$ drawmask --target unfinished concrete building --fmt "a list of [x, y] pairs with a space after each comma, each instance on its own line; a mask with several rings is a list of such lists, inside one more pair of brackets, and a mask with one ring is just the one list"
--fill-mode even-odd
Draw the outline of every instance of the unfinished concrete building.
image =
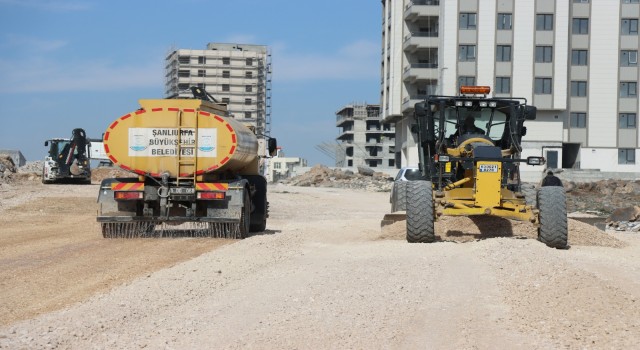
[[336, 167], [355, 167], [360, 166], [390, 168], [395, 168], [395, 128], [389, 123], [382, 123], [379, 105], [359, 104], [354, 103], [343, 107], [336, 114], [336, 125], [340, 130], [337, 138], [338, 144], [336, 151]]
[[255, 126], [257, 134], [270, 135], [271, 99], [271, 57], [267, 46], [259, 45], [215, 43], [209, 43], [205, 50], [183, 49], [172, 50], [166, 57], [165, 76], [165, 97], [170, 98], [192, 96], [190, 88], [196, 86], [202, 88], [220, 102], [226, 104], [230, 115], [244, 123]]

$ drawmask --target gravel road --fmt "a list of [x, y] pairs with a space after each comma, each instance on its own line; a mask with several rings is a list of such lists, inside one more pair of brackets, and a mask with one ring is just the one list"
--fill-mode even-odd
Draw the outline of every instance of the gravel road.
[[[455, 235], [442, 234], [443, 241], [432, 244], [407, 244], [401, 236], [380, 230], [380, 218], [389, 211], [388, 193], [276, 185], [269, 187], [271, 216], [265, 233], [227, 244], [218, 244], [180, 255], [171, 263], [160, 263], [132, 272], [128, 278], [106, 283], [108, 287], [92, 289], [78, 298], [75, 304], [49, 308], [18, 320], [7, 320], [7, 313], [0, 328], [0, 349], [64, 348], [77, 349], [114, 349], [305, 348], [418, 348], [441, 349], [635, 348], [640, 342], [640, 235], [631, 233], [601, 232], [602, 245], [593, 236], [585, 245], [571, 241], [579, 232], [570, 233], [570, 250], [552, 250], [526, 235], [500, 233], [477, 235], [472, 223], [455, 226]], [[155, 256], [170, 251], [167, 245], [191, 243], [183, 239], [164, 239], [128, 242], [101, 239], [97, 225], [88, 223], [95, 218], [95, 208], [83, 201], [77, 213], [85, 221], [75, 240], [101, 240], [82, 254], [90, 255], [125, 244], [128, 255], [138, 255], [135, 261], [105, 257], [87, 260], [75, 269], [56, 270], [70, 287], [85, 284], [84, 277], [72, 281], [68, 277], [96, 266], [143, 265]], [[1, 192], [0, 217], [8, 224], [13, 216], [27, 215], [42, 191], [32, 191], [28, 198], [12, 189]], [[96, 186], [75, 186], [71, 195], [67, 186], [50, 196], [88, 198], [95, 194]], [[23, 283], [15, 276], [20, 264], [8, 265], [8, 259], [18, 248], [0, 245], [0, 259], [15, 283]], [[55, 229], [70, 222], [48, 222], [48, 235], [61, 234]], [[148, 247], [156, 243], [166, 248], [159, 252]], [[23, 225], [25, 234], [37, 229], [33, 226]], [[46, 216], [47, 208], [40, 205], [37, 211]], [[74, 213], [56, 212], [61, 219]], [[579, 231], [585, 227], [576, 224], [570, 229]], [[0, 227], [0, 240], [8, 231]], [[0, 285], [3, 291], [10, 289], [6, 282]], [[10, 233], [16, 235], [21, 231], [14, 227]], [[67, 254], [58, 247], [60, 256]]]

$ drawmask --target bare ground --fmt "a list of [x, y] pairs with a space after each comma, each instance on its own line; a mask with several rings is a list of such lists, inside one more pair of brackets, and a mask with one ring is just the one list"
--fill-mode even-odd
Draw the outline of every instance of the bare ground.
[[582, 223], [570, 221], [569, 250], [550, 249], [535, 240], [535, 230], [523, 223], [463, 218], [438, 222], [435, 227], [441, 240], [433, 244], [406, 244], [401, 223], [380, 230], [379, 222], [389, 208], [388, 194], [329, 188], [304, 188], [279, 185], [270, 187], [270, 216], [267, 232], [241, 241], [183, 238], [103, 240], [95, 221], [96, 186], [0, 186], [0, 323], [0, 348], [20, 349], [47, 348], [97, 349], [168, 348], [423, 348], [447, 349], [546, 348], [634, 348], [640, 341], [640, 235], [631, 233], [602, 232]]

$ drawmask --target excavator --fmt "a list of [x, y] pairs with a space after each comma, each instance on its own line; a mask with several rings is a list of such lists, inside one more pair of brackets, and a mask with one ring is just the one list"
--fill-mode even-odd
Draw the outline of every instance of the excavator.
[[48, 155], [44, 162], [42, 180], [43, 184], [49, 184], [57, 182], [71, 182], [89, 184], [91, 183], [91, 171], [89, 154], [92, 140], [87, 138], [84, 129], [80, 128], [74, 128], [70, 138], [54, 138], [45, 141], [44, 145], [49, 148]]

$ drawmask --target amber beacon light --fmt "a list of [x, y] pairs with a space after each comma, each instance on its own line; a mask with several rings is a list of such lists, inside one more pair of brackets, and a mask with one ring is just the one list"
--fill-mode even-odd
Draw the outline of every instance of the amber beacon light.
[[486, 95], [490, 93], [490, 87], [488, 86], [461, 86], [460, 89], [460, 93], [463, 94], [482, 94]]

